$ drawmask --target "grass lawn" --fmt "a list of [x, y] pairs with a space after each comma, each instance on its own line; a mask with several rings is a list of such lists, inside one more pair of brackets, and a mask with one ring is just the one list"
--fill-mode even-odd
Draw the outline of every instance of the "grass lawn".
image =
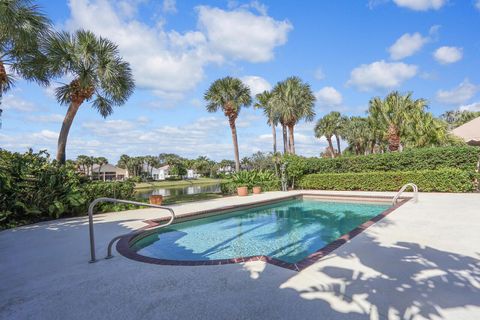
[[199, 179], [191, 180], [168, 181], [158, 181], [146, 182], [136, 183], [135, 188], [136, 189], [142, 189], [160, 187], [178, 187], [196, 185], [207, 184], [220, 183], [222, 179], [200, 178]]

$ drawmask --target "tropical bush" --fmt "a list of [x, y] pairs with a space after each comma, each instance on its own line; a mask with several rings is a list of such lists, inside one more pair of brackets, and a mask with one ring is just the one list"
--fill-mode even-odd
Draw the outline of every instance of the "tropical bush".
[[470, 192], [476, 190], [475, 181], [476, 173], [459, 169], [445, 168], [446, 169], [407, 171], [379, 172], [345, 173], [310, 174], [303, 177], [299, 182], [299, 186], [304, 189], [341, 190], [383, 191], [396, 191], [404, 184], [412, 182], [416, 184], [420, 191], [429, 192]]
[[[86, 214], [88, 205], [93, 199], [100, 197], [114, 197], [126, 199], [134, 199], [134, 182], [93, 182], [78, 173], [75, 167], [71, 165], [60, 166], [49, 161], [49, 154], [43, 151], [36, 153], [30, 151], [23, 154], [0, 150], [0, 229], [8, 228], [39, 221], [77, 215]], [[109, 204], [103, 204], [98, 207], [98, 211], [113, 210], [120, 210], [126, 208]]]
[[222, 193], [227, 194], [231, 194], [235, 193], [237, 188], [245, 186], [251, 189], [256, 186], [261, 186], [263, 191], [274, 191], [280, 189], [280, 182], [273, 172], [269, 171], [241, 171], [231, 175], [227, 180], [221, 183], [221, 189]]
[[290, 155], [285, 156], [283, 160], [287, 162], [287, 174], [291, 183], [294, 183], [306, 174], [319, 173], [355, 173], [381, 171], [400, 171], [433, 170], [443, 168], [455, 168], [470, 171], [475, 171], [479, 156], [479, 149], [475, 147], [465, 146], [459, 146], [457, 147], [447, 147], [425, 148], [407, 150], [402, 152], [391, 152], [380, 154], [373, 154], [362, 156], [345, 156], [333, 159], [323, 158], [307, 158], [298, 156]]

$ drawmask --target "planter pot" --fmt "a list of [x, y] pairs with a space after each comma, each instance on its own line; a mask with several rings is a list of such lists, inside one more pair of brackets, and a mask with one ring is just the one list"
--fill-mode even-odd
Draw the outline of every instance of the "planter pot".
[[163, 200], [163, 196], [161, 195], [151, 195], [150, 194], [149, 199], [150, 204], [161, 205]]
[[256, 194], [260, 194], [262, 191], [261, 187], [257, 186], [253, 187], [253, 193]]
[[237, 191], [238, 196], [247, 196], [248, 194], [248, 188], [246, 187], [239, 187], [238, 186]]

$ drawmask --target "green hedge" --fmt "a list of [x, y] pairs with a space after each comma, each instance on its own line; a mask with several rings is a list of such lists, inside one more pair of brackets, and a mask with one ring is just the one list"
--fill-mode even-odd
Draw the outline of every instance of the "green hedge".
[[403, 185], [407, 183], [412, 182], [416, 184], [420, 191], [429, 192], [468, 192], [475, 191], [475, 173], [468, 171], [457, 169], [440, 169], [436, 170], [403, 171], [389, 172], [376, 172], [328, 174], [310, 174], [305, 176], [300, 180], [299, 185], [302, 189], [342, 190], [382, 191], [396, 191]]
[[479, 148], [467, 146], [447, 147], [426, 148], [407, 150], [403, 152], [392, 152], [381, 154], [374, 154], [363, 156], [346, 156], [333, 159], [323, 158], [305, 158], [297, 156], [289, 156], [285, 157], [287, 163], [287, 173], [290, 180], [298, 181], [304, 174], [319, 173], [343, 173], [362, 172], [385, 171], [400, 171], [433, 170], [443, 168], [455, 168], [470, 171], [475, 170], [479, 155]]

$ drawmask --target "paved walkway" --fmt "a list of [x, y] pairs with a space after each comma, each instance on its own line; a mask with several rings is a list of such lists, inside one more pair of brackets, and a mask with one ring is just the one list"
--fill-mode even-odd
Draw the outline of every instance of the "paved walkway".
[[[64, 219], [0, 232], [0, 319], [299, 319], [431, 319], [480, 320], [480, 194], [420, 194], [419, 204], [407, 203], [354, 239], [310, 267], [299, 273], [258, 261], [241, 264], [193, 267], [152, 265], [133, 261], [116, 254], [114, 259], [89, 264], [88, 227], [86, 218]], [[98, 257], [104, 256], [108, 241], [114, 236], [144, 226], [143, 220], [160, 217], [156, 209], [141, 209], [95, 216]], [[181, 213], [285, 196], [281, 191], [243, 198], [234, 197], [176, 206], [175, 211]], [[335, 192], [339, 194], [373, 194], [358, 192]], [[392, 193], [375, 193], [387, 196]]]

